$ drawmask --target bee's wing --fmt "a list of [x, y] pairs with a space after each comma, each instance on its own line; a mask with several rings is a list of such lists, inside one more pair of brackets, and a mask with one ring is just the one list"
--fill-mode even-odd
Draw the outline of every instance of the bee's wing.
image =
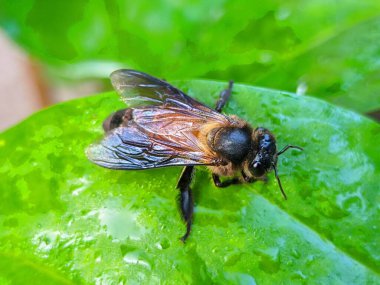
[[128, 107], [132, 107], [154, 105], [160, 105], [176, 107], [186, 109], [198, 108], [204, 111], [218, 114], [218, 113], [190, 97], [181, 91], [164, 81], [141, 72], [133, 70], [121, 69], [113, 72], [110, 76], [112, 84], [115, 89], [126, 103]]
[[119, 126], [107, 132], [105, 137], [100, 143], [90, 146], [87, 151], [87, 156], [95, 163], [106, 168], [119, 169], [139, 169], [154, 168], [166, 166], [183, 165], [216, 165], [219, 161], [218, 156], [208, 147], [207, 140], [207, 129], [214, 127], [221, 126], [229, 124], [227, 117], [222, 116], [220, 120], [212, 119], [202, 115], [200, 111], [195, 112], [175, 107], [162, 108], [162, 106], [148, 106], [143, 108], [126, 109], [132, 112], [124, 122]]
[[90, 146], [87, 151], [88, 158], [100, 166], [115, 169], [142, 169], [176, 165], [216, 165], [219, 161], [218, 156], [207, 145], [207, 133], [211, 128], [230, 125], [234, 119], [223, 115], [198, 102], [164, 81], [158, 79], [144, 73], [132, 70], [117, 70], [111, 74], [111, 80], [114, 87], [126, 102], [129, 108], [125, 110], [117, 112], [105, 121], [104, 127], [107, 132], [105, 137], [100, 143]]

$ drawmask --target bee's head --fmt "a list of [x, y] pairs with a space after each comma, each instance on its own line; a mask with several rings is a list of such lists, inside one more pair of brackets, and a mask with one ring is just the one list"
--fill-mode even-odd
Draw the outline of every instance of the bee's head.
[[281, 191], [285, 199], [287, 199], [286, 195], [282, 187], [281, 182], [277, 173], [277, 159], [279, 155], [280, 155], [290, 148], [296, 148], [302, 150], [301, 147], [289, 145], [283, 148], [281, 151], [277, 152], [276, 141], [274, 137], [269, 130], [259, 127], [254, 130], [252, 136], [253, 143], [254, 149], [254, 155], [252, 161], [249, 162], [249, 170], [255, 179], [263, 176], [270, 171], [273, 170], [275, 171], [275, 175], [279, 185]]
[[272, 163], [275, 159], [273, 155], [268, 154], [266, 150], [260, 150], [256, 155], [254, 159], [250, 162], [249, 167], [249, 169], [253, 176], [258, 178], [263, 176], [272, 169]]
[[253, 132], [252, 136], [254, 151], [254, 156], [252, 160], [249, 164], [249, 169], [254, 177], [261, 177], [271, 170], [273, 166], [272, 165], [277, 163], [277, 158], [276, 141], [274, 137], [269, 130], [259, 127], [261, 128], [256, 128]]

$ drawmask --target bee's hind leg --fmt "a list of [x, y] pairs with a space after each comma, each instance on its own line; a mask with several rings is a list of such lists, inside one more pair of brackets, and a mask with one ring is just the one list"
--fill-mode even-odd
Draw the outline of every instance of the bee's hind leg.
[[186, 224], [186, 233], [181, 237], [181, 241], [184, 243], [190, 234], [193, 219], [193, 215], [194, 203], [192, 193], [190, 186], [195, 170], [194, 166], [186, 166], [183, 171], [177, 184], [176, 188], [180, 190], [178, 197], [178, 204], [179, 208], [182, 218]]
[[217, 101], [216, 105], [215, 110], [220, 113], [231, 95], [233, 86], [233, 80], [229, 81], [229, 85], [227, 89], [223, 90], [220, 94], [219, 100]]

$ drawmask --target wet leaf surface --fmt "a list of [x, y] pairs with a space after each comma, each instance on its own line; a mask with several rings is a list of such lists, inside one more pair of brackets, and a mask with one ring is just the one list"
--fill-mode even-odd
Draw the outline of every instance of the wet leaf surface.
[[[185, 246], [178, 240], [185, 230], [177, 211], [175, 186], [181, 168], [167, 168], [142, 171], [112, 171], [95, 166], [86, 159], [84, 151], [87, 146], [102, 137], [101, 122], [109, 113], [123, 107], [115, 93], [108, 93], [57, 105], [42, 111], [0, 135], [0, 284], [27, 284], [32, 280], [37, 284], [156, 284], [160, 283], [175, 284], [191, 283], [196, 284], [276, 284], [284, 282], [294, 284], [380, 284], [379, 219], [379, 189], [380, 161], [379, 152], [380, 126], [371, 120], [310, 97], [241, 85], [236, 85], [225, 113], [237, 114], [255, 126], [268, 127], [277, 137], [279, 148], [289, 143], [305, 147], [305, 152], [289, 151], [279, 159], [279, 172], [289, 200], [284, 202], [272, 173], [267, 184], [262, 183], [218, 189], [213, 186], [208, 171], [199, 167], [193, 187], [196, 201], [195, 220], [192, 234]], [[211, 107], [226, 84], [209, 81], [185, 81], [175, 84]]]

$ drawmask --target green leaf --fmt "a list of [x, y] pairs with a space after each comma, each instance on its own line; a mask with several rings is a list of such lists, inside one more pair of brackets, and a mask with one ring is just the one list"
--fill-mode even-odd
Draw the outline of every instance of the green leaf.
[[176, 2], [143, 0], [137, 1], [59, 1], [23, 0], [18, 1], [0, 1], [0, 24], [10, 36], [22, 45], [34, 56], [46, 63], [57, 76], [73, 79], [92, 77], [107, 77], [110, 72], [121, 67], [137, 69], [168, 79], [198, 77], [237, 81], [295, 92], [298, 87], [307, 86], [307, 93], [348, 108], [365, 113], [380, 108], [379, 83], [379, 60], [380, 52], [378, 43], [380, 22], [379, 18], [380, 0], [334, 2], [318, 0], [283, 2], [274, 1], [257, 2], [247, 1], [185, 1], [180, 4]]
[[[5, 1], [0, 2], [0, 24], [9, 34], [35, 56], [54, 66], [64, 66], [72, 71], [74, 63], [80, 65], [85, 75], [101, 72], [90, 67], [92, 61], [113, 64], [122, 64], [168, 77], [199, 76], [215, 70], [223, 70], [232, 66], [241, 65], [256, 64], [256, 68], [247, 72], [242, 65], [235, 80], [243, 81], [251, 78], [252, 74], [271, 66], [288, 53], [303, 47], [307, 48], [347, 27], [374, 17], [380, 7], [379, 1], [373, 0], [359, 2], [354, 0], [345, 1], [344, 5], [319, 0], [305, 1], [301, 0], [280, 4], [275, 1], [267, 1], [263, 3], [248, 1], [221, 1], [217, 2], [201, 1], [181, 4], [164, 1], [151, 1], [145, 0], [132, 2], [118, 1], [108, 2], [98, 1], [68, 1], [56, 3], [38, 0], [23, 0], [15, 2]], [[104, 64], [99, 64], [98, 68], [104, 68]]]
[[[265, 126], [276, 134], [279, 147], [289, 144], [304, 146], [305, 152], [293, 151], [281, 155], [278, 168], [288, 199], [284, 201], [272, 173], [267, 184], [261, 182], [222, 189], [215, 188], [206, 169], [199, 167], [193, 187], [196, 204], [194, 227], [188, 242], [184, 245], [179, 240], [185, 229], [177, 211], [175, 183], [182, 169], [174, 167], [141, 171], [118, 171], [104, 169], [90, 163], [84, 153], [87, 146], [102, 137], [101, 122], [109, 113], [123, 107], [116, 94], [110, 93], [64, 103], [39, 112], [17, 126], [0, 135], [0, 271], [0, 282], [7, 284], [28, 284], [33, 277], [34, 284], [108, 283], [149, 284], [165, 283], [170, 284], [283, 284], [380, 284], [379, 219], [379, 189], [380, 161], [379, 152], [380, 126], [364, 117], [309, 97], [242, 85], [237, 85], [225, 112], [239, 115], [255, 126]], [[181, 89], [212, 106], [226, 84], [209, 81], [177, 82]]]
[[270, 71], [253, 81], [259, 85], [286, 90], [296, 90], [299, 85], [304, 85], [307, 89], [307, 93], [322, 98], [331, 102], [364, 113], [380, 109], [380, 98], [378, 94], [380, 89], [379, 77], [380, 63], [378, 59], [380, 55], [380, 48], [378, 44], [378, 39], [380, 35], [380, 16], [374, 18], [349, 28], [316, 46], [295, 52], [282, 60]]

